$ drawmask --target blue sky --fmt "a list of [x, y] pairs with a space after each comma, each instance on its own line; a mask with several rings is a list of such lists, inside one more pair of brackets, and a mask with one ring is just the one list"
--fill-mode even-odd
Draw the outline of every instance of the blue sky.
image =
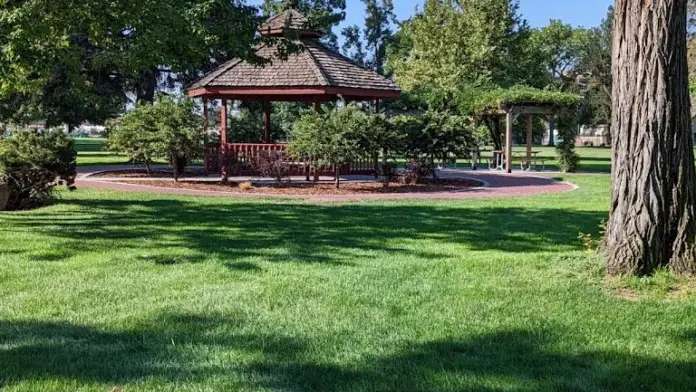
[[[606, 14], [608, 7], [613, 4], [614, 0], [520, 0], [520, 10], [524, 18], [534, 27], [541, 27], [547, 25], [550, 19], [558, 19], [575, 26], [593, 27], [599, 24]], [[354, 24], [362, 25], [364, 20], [364, 4], [359, 0], [346, 0], [347, 4], [345, 26]], [[407, 19], [413, 14], [416, 6], [422, 6], [424, 0], [394, 0], [396, 14], [400, 20]], [[259, 4], [262, 0], [248, 0], [248, 4]]]
[[[541, 27], [547, 25], [550, 19], [559, 19], [576, 26], [592, 27], [598, 25], [606, 14], [609, 6], [614, 4], [614, 0], [520, 0], [520, 11], [525, 19], [534, 27]], [[400, 20], [409, 18], [414, 12], [414, 7], [423, 5], [423, 0], [394, 0], [395, 10]], [[364, 7], [360, 0], [347, 0], [347, 24], [359, 24], [364, 17]]]

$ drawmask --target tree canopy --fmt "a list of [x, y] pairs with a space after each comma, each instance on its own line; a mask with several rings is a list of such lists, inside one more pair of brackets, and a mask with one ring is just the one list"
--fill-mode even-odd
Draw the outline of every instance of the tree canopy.
[[531, 29], [519, 14], [517, 1], [508, 0], [426, 0], [422, 13], [417, 14], [408, 24], [407, 32], [408, 38], [403, 37], [399, 39], [400, 44], [409, 44], [410, 48], [390, 52], [400, 58], [390, 60], [396, 80], [405, 90], [435, 89], [445, 96], [456, 96], [457, 92], [467, 86], [495, 86], [508, 87], [519, 84], [542, 87], [543, 81], [538, 78], [543, 74], [542, 64], [538, 62], [530, 48]]
[[[182, 85], [229, 58], [236, 57], [259, 61], [252, 54], [255, 30], [260, 20], [255, 7], [250, 7], [238, 0], [185, 0], [111, 1], [38, 0], [27, 2], [7, 2], [0, 11], [0, 101], [14, 107], [1, 115], [6, 118], [10, 113], [28, 113], [70, 124], [111, 116], [113, 112], [122, 110], [128, 96], [132, 94], [138, 101], [152, 102], [160, 85]], [[70, 111], [70, 106], [83, 109]]]

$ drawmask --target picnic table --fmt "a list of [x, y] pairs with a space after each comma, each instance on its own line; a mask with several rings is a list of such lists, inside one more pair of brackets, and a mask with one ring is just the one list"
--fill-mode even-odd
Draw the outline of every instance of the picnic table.
[[478, 166], [481, 161], [483, 154], [490, 151], [490, 150], [475, 148], [471, 148], [466, 156], [459, 157], [452, 155], [445, 159], [438, 161], [438, 169], [449, 168], [457, 168], [457, 160], [462, 160], [469, 161], [471, 165], [472, 170], [477, 170]]
[[[539, 151], [513, 151], [511, 157], [513, 161], [519, 159], [521, 169], [525, 171], [536, 170], [539, 163], [541, 164], [542, 170], [545, 169], [545, 160], [538, 158]], [[494, 170], [505, 170], [506, 157], [505, 156], [505, 151], [501, 150], [494, 150], [492, 158], [489, 161], [489, 169]]]

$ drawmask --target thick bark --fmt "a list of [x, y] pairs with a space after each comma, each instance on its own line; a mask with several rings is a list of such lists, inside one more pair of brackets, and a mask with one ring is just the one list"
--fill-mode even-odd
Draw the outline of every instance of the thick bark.
[[617, 0], [615, 9], [613, 67], [612, 145], [613, 150], [611, 211], [603, 246], [607, 258], [607, 272], [612, 275], [649, 274], [657, 267], [668, 266], [676, 273], [696, 273], [696, 223], [694, 219], [696, 202], [693, 145], [691, 127], [686, 50], [686, 0]]

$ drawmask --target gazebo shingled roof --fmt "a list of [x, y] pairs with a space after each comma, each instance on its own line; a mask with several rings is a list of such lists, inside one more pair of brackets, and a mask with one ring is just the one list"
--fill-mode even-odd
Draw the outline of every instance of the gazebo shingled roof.
[[321, 36], [320, 32], [304, 30], [309, 21], [297, 11], [290, 9], [268, 20], [259, 30], [259, 34], [271, 36], [283, 36], [288, 29], [294, 31], [299, 38], [292, 41], [301, 47], [300, 51], [289, 56], [287, 60], [279, 59], [273, 47], [261, 46], [255, 51], [258, 56], [271, 60], [264, 66], [256, 66], [242, 60], [230, 60], [188, 87], [187, 92], [191, 97], [206, 97], [236, 99], [247, 99], [256, 96], [274, 100], [305, 101], [323, 101], [336, 99], [338, 95], [351, 100], [364, 100], [399, 97], [400, 89], [393, 81], [359, 65], [347, 58], [323, 45], [315, 39]]

